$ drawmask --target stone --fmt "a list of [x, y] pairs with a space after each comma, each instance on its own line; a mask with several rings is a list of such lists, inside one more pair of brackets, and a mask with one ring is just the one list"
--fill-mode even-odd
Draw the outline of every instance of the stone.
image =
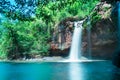
[[[98, 20], [93, 26], [92, 24], [91, 31], [91, 37], [90, 35], [91, 43], [91, 49], [92, 57], [95, 59], [112, 59], [113, 54], [115, 51], [117, 47], [118, 42], [117, 37], [117, 27], [114, 25], [113, 20], [110, 16], [111, 10], [111, 4], [110, 4], [106, 2], [102, 2], [95, 6], [98, 6], [96, 7], [95, 7], [94, 11], [98, 11], [96, 12], [102, 16], [100, 20]], [[57, 26], [57, 29], [53, 32], [54, 36], [53, 34], [54, 39], [53, 40], [55, 41], [51, 42], [51, 44], [50, 55], [53, 56], [69, 55], [69, 51], [71, 46], [72, 37], [74, 28], [73, 23], [76, 21], [80, 21], [80, 20], [76, 18], [76, 19], [73, 17], [69, 18], [65, 18], [67, 19], [61, 21]], [[82, 46], [82, 52], [84, 53], [81, 55], [87, 57], [88, 55], [88, 41], [89, 43], [88, 38], [88, 31], [87, 29], [83, 29]], [[109, 9], [104, 9], [106, 7]], [[107, 14], [108, 16], [105, 15]], [[114, 14], [113, 16], [115, 16]], [[62, 30], [59, 30], [60, 29]]]

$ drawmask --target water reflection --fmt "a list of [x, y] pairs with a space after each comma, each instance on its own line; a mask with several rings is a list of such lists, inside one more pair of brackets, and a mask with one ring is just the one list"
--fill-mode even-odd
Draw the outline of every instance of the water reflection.
[[115, 66], [112, 70], [112, 79], [110, 80], [120, 80], [120, 69], [116, 67]]
[[108, 63], [104, 62], [85, 62], [83, 63], [78, 63], [80, 64], [76, 63], [70, 63], [69, 68], [69, 78], [70, 76], [69, 80], [120, 80], [120, 70], [119, 70], [113, 67], [115, 66], [111, 65], [111, 63], [107, 62]]
[[70, 79], [68, 80], [83, 80], [82, 77], [83, 79], [82, 74], [83, 73], [81, 67], [78, 63], [77, 63], [70, 63], [69, 68], [69, 77]]
[[99, 62], [97, 61], [95, 62], [72, 62], [61, 63], [63, 62], [55, 63], [50, 63], [52, 62], [46, 63], [47, 62], [43, 63], [0, 63], [0, 80], [120, 80], [120, 69], [115, 68], [111, 63], [112, 62], [103, 61]]
[[5, 65], [0, 65], [0, 80], [8, 80], [6, 76], [8, 72], [7, 73], [9, 66], [8, 64], [3, 64]]
[[35, 63], [27, 63], [29, 64], [25, 63], [23, 64], [21, 63], [4, 63], [0, 64], [0, 80], [49, 80], [50, 78], [51, 77], [47, 75], [51, 74], [50, 69], [51, 71], [50, 66], [47, 65], [49, 64], [40, 65], [42, 64], [37, 63], [33, 64]]

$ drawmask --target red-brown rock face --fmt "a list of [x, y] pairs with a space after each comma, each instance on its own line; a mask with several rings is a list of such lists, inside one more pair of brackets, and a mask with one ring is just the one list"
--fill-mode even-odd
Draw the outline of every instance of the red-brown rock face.
[[[91, 44], [91, 48], [92, 58], [101, 59], [111, 59], [113, 54], [117, 48], [118, 39], [117, 38], [117, 26], [115, 26], [112, 20], [109, 15], [110, 14], [111, 8], [110, 4], [105, 3], [107, 2], [101, 2], [103, 3], [98, 5], [100, 5], [97, 10], [98, 10], [98, 14], [102, 15], [102, 19], [97, 21], [94, 25], [92, 25], [90, 37]], [[71, 45], [73, 30], [74, 28], [73, 23], [74, 21], [78, 21], [79, 19], [72, 18], [68, 18], [62, 21], [57, 25], [57, 30], [56, 28], [53, 34], [53, 38], [52, 38], [50, 54], [53, 56], [59, 56], [57, 55], [62, 56], [68, 56], [69, 54], [70, 47]], [[89, 48], [88, 45], [89, 43], [88, 38], [88, 33], [87, 28], [83, 30], [82, 45], [82, 53], [83, 51], [82, 55], [86, 57], [88, 57], [88, 52], [89, 54], [88, 49]], [[108, 10], [109, 11], [105, 11], [106, 7]], [[106, 15], [107, 13], [108, 15]]]

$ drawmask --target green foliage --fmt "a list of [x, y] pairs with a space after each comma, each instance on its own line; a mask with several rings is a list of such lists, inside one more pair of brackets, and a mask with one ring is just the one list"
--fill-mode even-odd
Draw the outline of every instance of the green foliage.
[[55, 1], [50, 1], [46, 4], [44, 5], [43, 3], [39, 4], [39, 5], [36, 10], [36, 12], [37, 18], [41, 18], [45, 21], [48, 22], [48, 19], [50, 23], [51, 22], [55, 23], [61, 21], [63, 19], [68, 18], [66, 17], [71, 17], [78, 16], [80, 18], [84, 18], [91, 13], [92, 9], [94, 8], [96, 4], [99, 0], [85, 0], [87, 1], [81, 0], [66, 0], [64, 1], [59, 0]]
[[6, 34], [2, 34], [1, 33], [2, 37], [0, 37], [0, 59], [6, 59], [7, 58], [8, 50], [9, 46], [8, 48], [10, 42], [12, 41], [8, 38], [7, 34], [8, 35], [9, 34], [4, 33]]
[[[38, 54], [42, 56], [47, 55], [49, 55], [50, 44], [49, 43], [51, 36], [51, 32], [55, 25], [56, 24], [68, 17], [73, 17], [84, 18], [91, 13], [92, 10], [98, 1], [99, 0], [85, 0], [87, 1], [81, 0], [63, 0], [65, 1], [59, 0], [54, 1], [52, 0], [44, 0], [43, 2], [40, 0], [39, 0], [37, 6], [35, 13], [37, 15], [33, 18], [32, 19], [28, 17], [27, 18], [19, 15], [21, 15], [19, 11], [18, 12], [14, 12], [14, 14], [8, 12], [4, 13], [9, 17], [11, 18], [8, 18], [13, 20], [15, 19], [19, 20], [15, 22], [9, 21], [11, 20], [6, 21], [2, 24], [4, 27], [5, 28], [1, 30], [0, 31], [0, 58], [5, 58], [7, 57], [11, 59], [15, 58], [16, 59], [22, 57], [24, 57], [25, 54], [34, 55]], [[96, 20], [99, 19], [99, 16], [98, 16], [91, 18]], [[4, 33], [3, 31], [4, 30]]]
[[90, 15], [92, 15], [91, 22], [93, 26], [97, 21], [101, 20], [102, 16], [95, 11]]
[[7, 56], [9, 58], [17, 58], [22, 57], [21, 54], [32, 54], [36, 55], [34, 54], [44, 55], [48, 55], [49, 46], [48, 41], [50, 37], [49, 33], [45, 31], [47, 31], [47, 25], [46, 27], [45, 23], [41, 22], [36, 20], [37, 21], [31, 21], [33, 22], [29, 21], [20, 21], [15, 23], [11, 23], [8, 21], [4, 23], [3, 24], [6, 30], [6, 34], [5, 32], [2, 36], [4, 38], [0, 39], [0, 49], [1, 47], [0, 51], [1, 55], [0, 53], [1, 58], [3, 56]]

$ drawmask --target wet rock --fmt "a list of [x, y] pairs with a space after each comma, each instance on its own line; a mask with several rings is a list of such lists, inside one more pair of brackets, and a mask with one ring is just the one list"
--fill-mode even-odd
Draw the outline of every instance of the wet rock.
[[[95, 9], [96, 12], [97, 10], [97, 13], [101, 15], [101, 19], [97, 21], [94, 25], [92, 25], [90, 38], [91, 40], [91, 44], [92, 58], [101, 59], [112, 59], [113, 54], [117, 48], [118, 41], [117, 34], [117, 26], [112, 22], [114, 22], [112, 18], [111, 20], [111, 6], [112, 8], [111, 4], [108, 3], [103, 1], [103, 2], [98, 4]], [[69, 52], [71, 44], [73, 32], [74, 29], [73, 24], [74, 21], [79, 21], [79, 19], [72, 18], [68, 18], [60, 22], [57, 26], [57, 27], [54, 32], [53, 39], [51, 43], [50, 55], [53, 56], [59, 56], [63, 55], [68, 56], [69, 54]], [[89, 50], [88, 43], [89, 42], [88, 39], [88, 33], [87, 29], [85, 29], [83, 30], [82, 45], [82, 53], [83, 51], [82, 55], [88, 57]]]
[[62, 50], [61, 50], [57, 48], [58, 49], [51, 49], [50, 51], [50, 55], [48, 55], [52, 57], [53, 56], [58, 56], [67, 57], [69, 55], [69, 51], [70, 49], [69, 48]]
[[51, 47], [50, 51], [50, 55], [54, 55], [52, 56], [56, 55], [57, 56], [62, 55], [66, 55], [66, 52], [68, 54], [69, 53], [69, 49], [71, 45], [73, 30], [73, 21], [78, 19], [72, 18], [66, 18], [66, 19], [60, 22], [57, 26], [53, 33], [52, 42], [50, 43]]

